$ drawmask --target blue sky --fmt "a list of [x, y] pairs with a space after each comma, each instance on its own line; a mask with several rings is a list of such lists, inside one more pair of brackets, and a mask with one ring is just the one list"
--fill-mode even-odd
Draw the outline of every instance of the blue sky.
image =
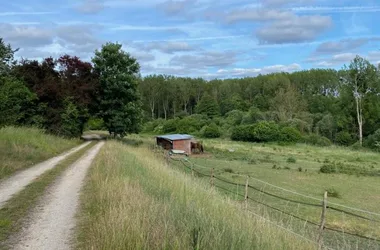
[[20, 48], [17, 57], [37, 59], [50, 56], [57, 57], [65, 53], [76, 55], [85, 60], [90, 60], [94, 51], [107, 41], [122, 43], [124, 49], [139, 60], [142, 74], [171, 74], [181, 76], [203, 77], [208, 79], [215, 78], [254, 76], [260, 74], [282, 71], [293, 71], [314, 68], [340, 68], [358, 54], [377, 64], [380, 63], [380, 0], [334, 0], [207, 0], [77, 0], [62, 1], [52, 0], [16, 0], [0, 2], [0, 36], [15, 48]]

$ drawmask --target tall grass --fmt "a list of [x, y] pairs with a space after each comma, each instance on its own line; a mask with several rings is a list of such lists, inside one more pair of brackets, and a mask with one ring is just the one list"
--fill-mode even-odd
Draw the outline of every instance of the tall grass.
[[44, 133], [44, 131], [35, 128], [17, 127], [4, 127], [0, 129], [0, 179], [13, 173], [18, 170], [28, 167], [39, 162], [43, 161], [79, 144], [79, 140], [68, 140]]
[[108, 142], [97, 157], [89, 174], [87, 183], [81, 198], [82, 202], [78, 228], [78, 249], [85, 249], [314, 249], [315, 245], [276, 227], [248, 213], [214, 190], [204, 183], [187, 175], [180, 171], [168, 167], [147, 149], [128, 146], [115, 142]]

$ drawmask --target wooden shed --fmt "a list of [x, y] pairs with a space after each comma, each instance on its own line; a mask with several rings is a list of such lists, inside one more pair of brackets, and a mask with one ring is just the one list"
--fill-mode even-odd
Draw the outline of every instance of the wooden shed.
[[193, 139], [193, 136], [186, 134], [172, 134], [170, 135], [166, 135], [158, 136], [156, 137], [157, 145], [162, 147], [167, 150], [180, 150], [185, 151], [186, 154], [191, 154], [191, 143]]

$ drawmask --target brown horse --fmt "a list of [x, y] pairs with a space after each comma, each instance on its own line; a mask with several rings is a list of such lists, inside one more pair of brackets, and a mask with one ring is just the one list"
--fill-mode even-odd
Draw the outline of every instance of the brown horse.
[[198, 142], [191, 142], [191, 152], [196, 153], [194, 152], [200, 153], [204, 153], [204, 149], [202, 143]]

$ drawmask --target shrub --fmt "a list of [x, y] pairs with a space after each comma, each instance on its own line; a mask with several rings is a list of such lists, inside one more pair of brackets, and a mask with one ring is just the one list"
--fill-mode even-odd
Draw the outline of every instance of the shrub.
[[298, 171], [301, 172], [303, 171], [302, 167], [298, 167]]
[[358, 140], [357, 142], [356, 142], [350, 146], [353, 150], [359, 150], [364, 148], [360, 145], [359, 141]]
[[274, 141], [278, 140], [279, 132], [279, 128], [277, 124], [273, 122], [261, 121], [254, 125], [254, 141], [259, 142], [265, 142]]
[[91, 130], [105, 130], [106, 128], [104, 124], [104, 122], [102, 118], [90, 118], [87, 123], [86, 125], [86, 129]]
[[325, 191], [327, 191], [329, 197], [341, 198], [339, 197], [341, 197], [340, 193], [335, 189], [333, 188], [329, 188]]
[[304, 142], [308, 144], [319, 146], [330, 146], [332, 144], [330, 140], [328, 138], [314, 134], [309, 135], [304, 137]]
[[209, 121], [209, 120], [206, 116], [197, 114], [198, 115], [194, 115], [188, 116], [182, 119], [178, 120], [176, 128], [176, 132], [181, 133], [193, 133], [197, 131], [199, 131], [206, 125], [208, 125]]
[[380, 149], [379, 145], [380, 139], [380, 129], [379, 129], [374, 132], [374, 133], [369, 136], [364, 140], [364, 144], [363, 145], [368, 148], [378, 150]]
[[176, 132], [177, 130], [177, 124], [179, 120], [180, 119], [170, 119], [172, 120], [168, 120], [163, 124], [162, 131], [165, 133], [169, 133]]
[[219, 138], [221, 135], [221, 133], [217, 125], [213, 123], [214, 124], [208, 125], [210, 126], [205, 126], [202, 130], [202, 136], [206, 138]]
[[354, 142], [353, 139], [352, 135], [346, 131], [342, 131], [338, 133], [337, 132], [335, 139], [336, 143], [340, 145], [347, 146], [351, 145]]
[[296, 157], [295, 159], [292, 155], [291, 157], [287, 158], [287, 162], [290, 163], [296, 163]]
[[233, 169], [229, 168], [225, 168], [224, 171], [228, 173], [233, 173], [234, 172]]
[[327, 164], [323, 165], [320, 169], [320, 172], [323, 173], [337, 173], [337, 169], [335, 165], [336, 164]]
[[295, 143], [301, 140], [302, 136], [301, 134], [296, 128], [292, 127], [282, 127], [280, 131], [280, 135], [279, 140], [283, 141], [284, 142]]
[[241, 125], [233, 128], [231, 135], [231, 139], [237, 141], [253, 141], [254, 137], [253, 138], [254, 127], [255, 129], [254, 125]]

